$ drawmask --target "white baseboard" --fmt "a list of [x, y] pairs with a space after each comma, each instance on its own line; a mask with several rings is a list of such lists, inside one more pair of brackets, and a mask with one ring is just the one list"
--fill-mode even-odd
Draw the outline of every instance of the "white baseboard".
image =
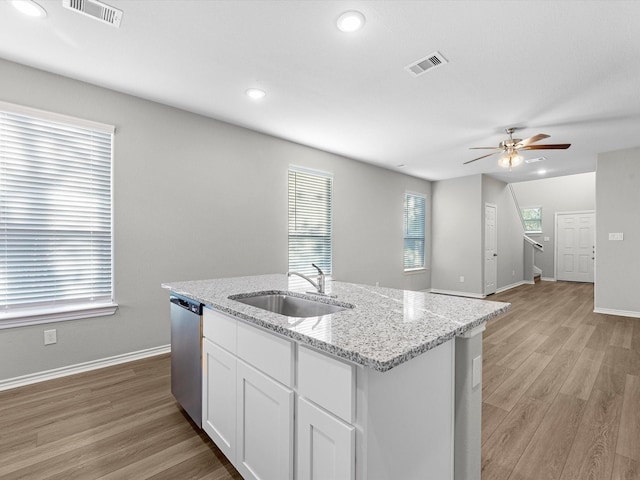
[[475, 298], [481, 298], [481, 299], [486, 297], [485, 295], [466, 292], [451, 291], [438, 289], [432, 289], [434, 288], [430, 289], [430, 293], [442, 294], [447, 295], [466, 297]]
[[525, 284], [533, 284], [536, 282], [532, 281], [523, 280], [519, 282], [518, 282], [496, 289], [496, 293], [500, 293]]
[[609, 315], [622, 316], [636, 318], [640, 318], [640, 312], [611, 309], [595, 307], [593, 311], [596, 313], [605, 314]]
[[555, 282], [556, 280], [555, 278], [551, 277], [541, 277], [541, 281], [546, 281]]
[[170, 345], [164, 345], [147, 349], [82, 363], [21, 376], [2, 380], [0, 380], [0, 391], [11, 389], [40, 382], [63, 377], [75, 374], [97, 369], [150, 357], [170, 352]]

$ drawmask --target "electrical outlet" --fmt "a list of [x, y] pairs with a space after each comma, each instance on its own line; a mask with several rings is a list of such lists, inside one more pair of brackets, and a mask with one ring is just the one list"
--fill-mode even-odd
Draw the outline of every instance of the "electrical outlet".
[[512, 276], [515, 276], [515, 272], [516, 274], [515, 270], [512, 270]]
[[460, 283], [464, 283], [465, 279], [465, 277], [464, 276], [460, 276], [459, 279]]
[[45, 330], [44, 333], [44, 345], [48, 345], [57, 343], [57, 333], [56, 329], [53, 329], [49, 330]]
[[378, 287], [379, 287], [379, 282], [375, 282], [375, 286]]
[[620, 232], [618, 233], [609, 233], [608, 235], [608, 239], [611, 241], [623, 241], [624, 239], [624, 234]]
[[476, 388], [481, 384], [482, 376], [482, 356], [478, 356], [473, 359], [472, 364], [472, 388]]

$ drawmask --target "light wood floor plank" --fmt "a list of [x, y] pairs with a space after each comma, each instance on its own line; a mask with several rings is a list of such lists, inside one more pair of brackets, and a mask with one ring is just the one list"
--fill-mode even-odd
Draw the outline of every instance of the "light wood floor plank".
[[517, 369], [528, 357], [548, 339], [549, 337], [535, 333], [534, 332], [533, 334], [527, 335], [523, 341], [519, 343], [517, 348], [512, 351], [501, 359], [496, 364], [500, 366], [505, 366], [512, 369]]
[[596, 327], [592, 325], [586, 325], [582, 324], [577, 326], [575, 331], [571, 337], [564, 344], [563, 348], [570, 350], [577, 351], [581, 351], [585, 348], [586, 344], [593, 333]]
[[615, 458], [616, 443], [622, 405], [622, 396], [620, 395], [595, 389], [590, 397], [584, 414], [562, 474], [561, 480], [573, 480], [577, 479], [592, 480], [607, 479], [611, 477]]
[[616, 452], [620, 455], [625, 456], [637, 462], [640, 460], [640, 378], [632, 375], [627, 375], [626, 378], [623, 404]]
[[580, 355], [580, 353], [562, 349], [553, 358], [525, 393], [526, 396], [550, 403], [553, 401], [573, 369]]
[[633, 335], [633, 325], [632, 320], [628, 319], [624, 321], [619, 321], [615, 323], [614, 329], [609, 345], [626, 349], [630, 349], [632, 345]]
[[503, 420], [490, 437], [483, 445], [482, 468], [482, 477], [488, 479], [495, 479], [508, 478], [505, 473], [510, 473], [519, 460], [549, 408], [549, 404], [538, 400], [524, 397]]
[[581, 354], [560, 391], [560, 393], [568, 395], [573, 395], [583, 400], [587, 401], [599, 372], [604, 356], [604, 351], [596, 351], [586, 348], [584, 348]]
[[640, 480], [640, 463], [620, 455], [616, 455], [613, 472], [612, 475], [611, 480]]
[[510, 411], [525, 392], [552, 359], [552, 357], [536, 353], [532, 353], [526, 361], [507, 378], [485, 401], [490, 404], [508, 411]]
[[483, 402], [482, 407], [482, 443], [484, 444], [493, 433], [508, 414], [510, 412]]
[[571, 448], [587, 402], [576, 397], [559, 394], [549, 408], [548, 412], [541, 421], [533, 437], [512, 472], [525, 479], [536, 480], [544, 479], [549, 480], [555, 480], [559, 479]]

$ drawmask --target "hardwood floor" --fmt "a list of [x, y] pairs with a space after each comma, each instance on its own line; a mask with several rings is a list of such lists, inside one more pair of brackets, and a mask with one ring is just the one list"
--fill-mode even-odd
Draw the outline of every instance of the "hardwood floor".
[[[491, 300], [513, 302], [510, 312], [490, 322], [484, 335], [482, 480], [640, 480], [640, 320], [593, 313], [593, 285], [543, 282], [524, 286], [493, 296]], [[170, 394], [170, 358], [165, 355], [28, 386], [0, 393], [0, 480], [121, 479], [221, 480], [241, 478], [207, 436], [192, 425]]]
[[640, 480], [640, 320], [593, 313], [593, 284], [539, 282], [534, 285], [527, 285], [493, 296], [491, 300], [512, 302], [511, 311], [489, 323], [484, 334], [482, 464], [482, 480]]
[[154, 479], [180, 480], [187, 479], [217, 480], [240, 479], [239, 475], [213, 443], [188, 420], [170, 393], [170, 359], [169, 354], [6, 391], [0, 393], [0, 480], [22, 479], [35, 480], [47, 479], [72, 480], [114, 479], [121, 480]]

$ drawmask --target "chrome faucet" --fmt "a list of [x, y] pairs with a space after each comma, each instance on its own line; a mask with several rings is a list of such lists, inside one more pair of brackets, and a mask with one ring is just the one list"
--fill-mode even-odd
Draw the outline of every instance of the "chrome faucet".
[[320, 268], [316, 264], [312, 264], [313, 267], [317, 269], [319, 274], [317, 278], [317, 283], [307, 276], [298, 272], [292, 271], [287, 272], [287, 276], [296, 275], [306, 280], [312, 284], [316, 289], [318, 294], [325, 295], [325, 275]]

